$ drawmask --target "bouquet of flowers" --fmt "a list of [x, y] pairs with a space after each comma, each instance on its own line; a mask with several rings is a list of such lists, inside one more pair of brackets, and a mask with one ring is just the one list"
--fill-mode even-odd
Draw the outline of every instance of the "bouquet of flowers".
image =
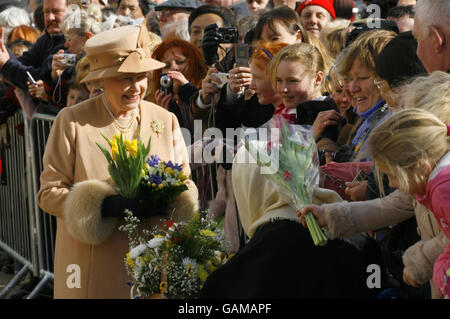
[[162, 161], [157, 155], [153, 155], [144, 163], [143, 174], [140, 184], [140, 199], [145, 201], [145, 197], [151, 198], [152, 202], [158, 202], [169, 203], [171, 199], [188, 189], [184, 182], [187, 178], [183, 173], [181, 165], [172, 163], [171, 161]]
[[131, 142], [123, 139], [122, 134], [116, 135], [110, 140], [102, 134], [103, 137], [111, 147], [111, 153], [104, 147], [98, 143], [97, 144], [100, 149], [103, 153], [108, 161], [108, 169], [111, 177], [121, 195], [126, 198], [133, 199], [137, 197], [144, 167], [145, 159], [149, 153], [151, 145], [151, 138], [150, 138], [146, 147], [140, 140], [132, 140]]
[[217, 227], [216, 223], [208, 217], [202, 217], [198, 211], [189, 222], [175, 223], [169, 220], [164, 220], [164, 227], [156, 227], [151, 231], [145, 231], [143, 237], [139, 236], [138, 228], [140, 221], [129, 211], [127, 211], [126, 224], [120, 228], [127, 234], [130, 244], [130, 251], [126, 254], [125, 263], [128, 272], [132, 278], [130, 285], [137, 289], [138, 297], [163, 298], [176, 298], [191, 299], [196, 297], [207, 277], [218, 267], [226, 263], [226, 256], [223, 252], [223, 234]]
[[111, 147], [111, 154], [104, 146], [97, 144], [107, 159], [109, 164], [108, 169], [111, 177], [121, 195], [129, 199], [136, 199], [145, 205], [151, 206], [160, 210], [165, 210], [174, 197], [179, 194], [188, 189], [184, 182], [188, 178], [183, 174], [181, 165], [175, 164], [170, 161], [166, 162], [161, 160], [158, 156], [152, 155], [149, 159], [145, 160], [150, 151], [151, 143], [151, 137], [146, 147], [139, 139], [130, 141], [123, 139], [122, 134], [113, 136], [111, 140], [102, 135]]
[[[273, 130], [275, 127], [277, 133], [266, 141], [247, 139], [245, 143], [246, 148], [255, 160], [260, 168], [272, 168], [270, 173], [264, 174], [292, 203], [297, 210], [301, 210], [304, 205], [312, 203], [312, 195], [314, 187], [318, 184], [319, 174], [319, 162], [314, 139], [310, 130], [305, 127], [297, 125], [293, 125], [279, 119], [273, 119], [266, 124], [264, 128]], [[327, 242], [327, 239], [311, 212], [305, 216], [308, 228], [315, 245], [325, 246]]]

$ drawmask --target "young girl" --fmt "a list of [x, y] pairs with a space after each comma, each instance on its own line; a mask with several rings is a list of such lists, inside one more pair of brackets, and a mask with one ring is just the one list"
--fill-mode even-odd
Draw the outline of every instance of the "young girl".
[[[335, 102], [327, 96], [322, 95], [329, 90], [330, 86], [325, 77], [329, 70], [329, 58], [320, 49], [313, 45], [305, 43], [296, 43], [285, 48], [278, 53], [271, 62], [270, 69], [270, 74], [273, 86], [276, 91], [282, 98], [282, 103], [274, 112], [297, 124], [308, 125], [313, 124], [319, 112], [329, 110], [334, 110], [339, 111]], [[337, 136], [337, 130], [336, 126], [329, 126], [322, 134], [323, 140], [318, 148], [324, 147], [329, 139], [336, 140]]]
[[[450, 127], [442, 122], [434, 115], [426, 111], [418, 109], [406, 109], [399, 112], [378, 126], [373, 132], [368, 141], [368, 149], [372, 154], [378, 169], [388, 176], [390, 186], [412, 195], [423, 205], [432, 211], [445, 235], [450, 239], [450, 144], [449, 133]], [[433, 274], [433, 282], [440, 293], [444, 296], [445, 282], [444, 277], [446, 272], [450, 267], [450, 245], [449, 243], [434, 265]], [[411, 282], [408, 270], [405, 266], [403, 274], [405, 282]], [[379, 184], [382, 190], [382, 183]]]

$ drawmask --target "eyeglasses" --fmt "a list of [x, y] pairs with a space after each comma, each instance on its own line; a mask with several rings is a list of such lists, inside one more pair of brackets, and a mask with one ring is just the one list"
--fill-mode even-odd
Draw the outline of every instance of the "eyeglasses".
[[379, 89], [381, 89], [381, 83], [385, 82], [385, 80], [379, 80], [376, 78], [374, 78], [373, 82], [375, 86]]

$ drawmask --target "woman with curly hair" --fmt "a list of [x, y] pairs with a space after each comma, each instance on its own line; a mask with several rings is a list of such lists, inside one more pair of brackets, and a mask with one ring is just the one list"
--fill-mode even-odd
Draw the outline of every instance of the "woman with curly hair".
[[[197, 91], [201, 84], [202, 79], [206, 76], [207, 69], [205, 65], [200, 51], [187, 41], [177, 38], [172, 38], [164, 41], [155, 48], [152, 57], [166, 64], [164, 68], [154, 71], [150, 81], [148, 99], [168, 110], [174, 113], [177, 117], [181, 127], [188, 128], [192, 133], [192, 124], [189, 105], [191, 96]], [[160, 79], [162, 75], [167, 75], [171, 80], [171, 88], [165, 91], [160, 89]]]

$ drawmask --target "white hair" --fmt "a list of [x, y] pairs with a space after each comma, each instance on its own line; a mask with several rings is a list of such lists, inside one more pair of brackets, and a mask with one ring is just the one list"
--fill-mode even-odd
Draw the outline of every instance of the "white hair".
[[418, 0], [415, 9], [415, 16], [420, 22], [420, 27], [424, 33], [424, 34], [428, 34], [428, 26], [433, 25], [439, 26], [449, 32], [450, 32], [450, 0]]
[[67, 14], [63, 18], [59, 26], [60, 26], [62, 32], [66, 33], [71, 30], [76, 30], [82, 35], [87, 32], [92, 32], [90, 33], [96, 34], [101, 31], [102, 17], [101, 10], [99, 6], [95, 4], [91, 4], [85, 9], [77, 5], [73, 4], [74, 5], [69, 5]]
[[105, 18], [102, 24], [101, 28], [101, 32], [109, 30], [114, 28], [115, 23], [118, 17], [118, 15], [112, 13], [106, 17]]
[[24, 9], [12, 6], [0, 12], [0, 27], [4, 27], [4, 34], [5, 40], [13, 28], [23, 25], [31, 26], [32, 22], [30, 13]]
[[182, 19], [176, 21], [165, 24], [161, 29], [161, 37], [164, 41], [165, 40], [171, 37], [175, 37], [179, 38], [188, 42], [190, 41], [190, 37], [188, 27], [188, 19]]

